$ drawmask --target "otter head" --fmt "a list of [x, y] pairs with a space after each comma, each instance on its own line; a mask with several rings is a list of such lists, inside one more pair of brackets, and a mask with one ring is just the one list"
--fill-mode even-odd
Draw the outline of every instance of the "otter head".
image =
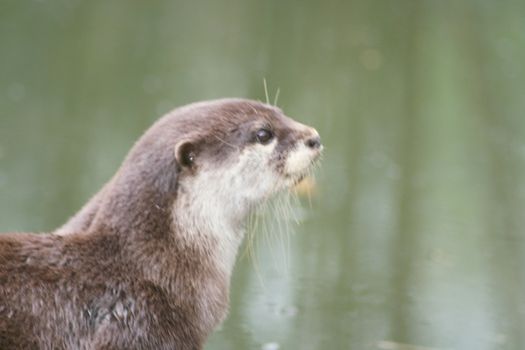
[[291, 187], [306, 175], [315, 161], [319, 158], [322, 148], [319, 136], [315, 129], [299, 123], [284, 115], [281, 110], [273, 106], [250, 100], [233, 100], [229, 99], [195, 104], [179, 110], [175, 113], [181, 134], [174, 147], [174, 155], [178, 169], [177, 182], [177, 193], [172, 212], [177, 234], [185, 234], [190, 242], [197, 237], [211, 237], [218, 247], [220, 263], [224, 263], [224, 271], [231, 271], [239, 243], [242, 239], [244, 222], [248, 213], [256, 206], [278, 192]]
[[256, 205], [278, 192], [295, 184], [305, 176], [314, 162], [319, 158], [322, 148], [319, 135], [315, 129], [299, 123], [284, 115], [280, 109], [263, 103], [246, 100], [220, 100], [212, 103], [198, 104], [194, 106], [186, 123], [190, 123], [189, 132], [176, 144], [174, 150], [176, 161], [180, 169], [178, 177], [180, 196], [189, 196], [192, 201], [201, 203], [201, 206], [215, 206], [221, 209], [215, 211], [221, 215], [238, 222]]

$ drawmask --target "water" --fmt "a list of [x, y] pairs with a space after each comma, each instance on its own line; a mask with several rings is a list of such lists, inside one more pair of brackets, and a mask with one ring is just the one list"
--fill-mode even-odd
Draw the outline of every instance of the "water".
[[48, 231], [60, 225], [112, 175], [136, 138], [159, 116], [174, 107], [197, 100], [231, 96], [264, 99], [263, 78], [267, 80], [271, 99], [280, 88], [279, 105], [287, 114], [318, 129], [326, 149], [313, 198], [295, 209], [300, 219], [289, 238], [259, 239], [252, 259], [247, 253], [238, 261], [232, 283], [230, 316], [208, 342], [207, 349], [521, 349], [525, 348], [525, 268], [524, 212], [525, 206], [525, 68], [525, 3], [514, 1], [276, 1], [132, 2], [118, 1], [3, 1], [0, 5], [0, 231]]

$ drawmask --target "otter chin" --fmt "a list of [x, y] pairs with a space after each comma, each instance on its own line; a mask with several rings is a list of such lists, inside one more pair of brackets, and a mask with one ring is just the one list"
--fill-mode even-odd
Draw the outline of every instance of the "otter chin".
[[244, 235], [244, 222], [252, 209], [278, 192], [289, 189], [304, 178], [321, 154], [322, 146], [317, 131], [286, 116], [276, 107], [256, 101], [241, 99], [224, 99], [196, 103], [178, 108], [160, 119], [137, 141], [112, 179], [76, 214], [55, 232], [45, 234], [11, 233], [0, 234], [0, 349], [201, 349], [208, 336], [227, 314], [230, 278], [238, 249]]

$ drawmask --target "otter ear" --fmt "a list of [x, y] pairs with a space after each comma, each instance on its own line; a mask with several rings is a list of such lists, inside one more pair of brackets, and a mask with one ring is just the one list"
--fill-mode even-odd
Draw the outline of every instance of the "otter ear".
[[197, 155], [197, 148], [195, 143], [191, 141], [187, 140], [183, 140], [176, 144], [175, 149], [175, 158], [178, 164], [184, 167], [194, 167], [195, 159]]

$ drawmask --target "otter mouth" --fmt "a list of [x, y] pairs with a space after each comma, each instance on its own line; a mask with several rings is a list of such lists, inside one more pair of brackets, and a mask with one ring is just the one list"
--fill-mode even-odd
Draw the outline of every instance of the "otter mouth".
[[286, 178], [289, 187], [295, 187], [305, 179], [308, 177], [309, 173], [308, 171], [310, 167], [301, 172], [293, 174], [284, 174], [285, 180]]
[[317, 152], [311, 160], [309, 165], [305, 167], [305, 168], [295, 172], [291, 173], [286, 173], [285, 172], [284, 177], [289, 181], [290, 187], [294, 187], [301, 183], [304, 180], [309, 177], [310, 174], [314, 167], [318, 162], [320, 158], [320, 152]]

